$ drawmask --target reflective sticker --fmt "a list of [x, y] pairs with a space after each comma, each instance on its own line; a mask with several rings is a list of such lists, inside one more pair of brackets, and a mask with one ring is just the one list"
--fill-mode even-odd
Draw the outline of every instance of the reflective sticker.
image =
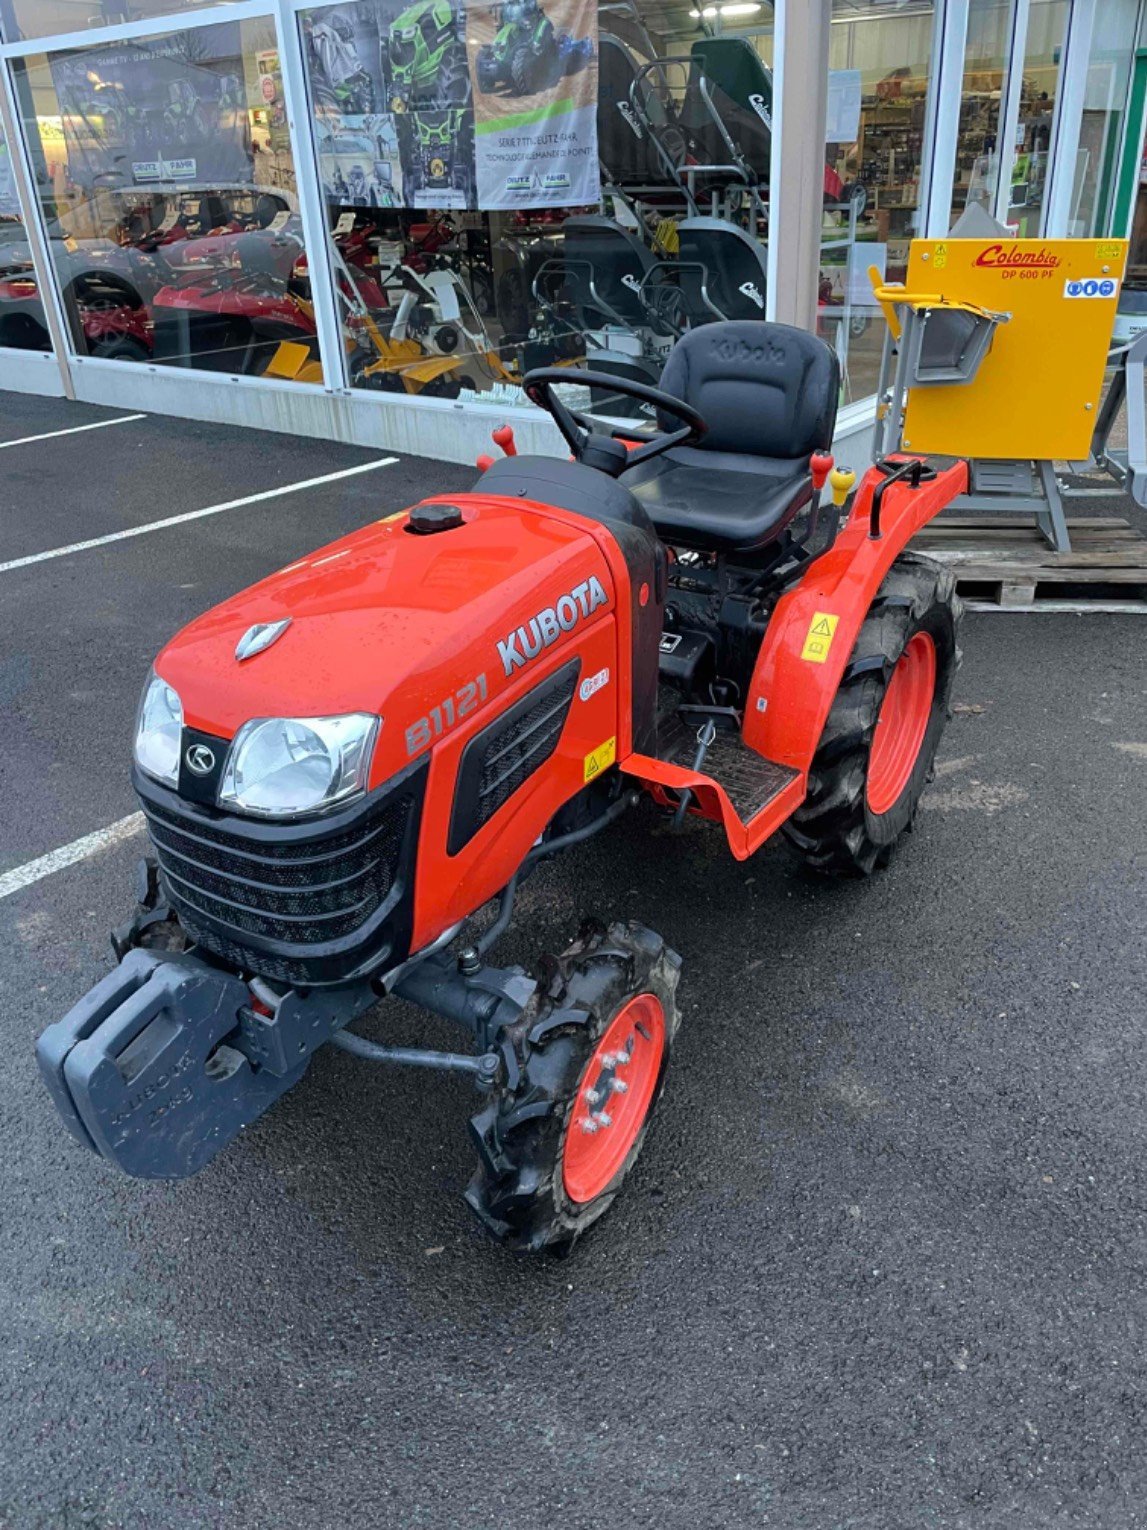
[[584, 779], [587, 783], [594, 779], [614, 762], [616, 758], [616, 737], [612, 737], [597, 748], [586, 755], [584, 759]]
[[826, 662], [839, 620], [839, 616], [831, 613], [815, 612], [810, 622], [801, 654], [802, 659], [818, 663]]

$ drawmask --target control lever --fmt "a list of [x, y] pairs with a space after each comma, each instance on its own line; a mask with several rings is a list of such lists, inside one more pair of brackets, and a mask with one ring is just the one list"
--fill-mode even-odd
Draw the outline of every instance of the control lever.
[[[693, 773], [700, 773], [702, 769], [707, 753], [717, 736], [717, 728], [714, 719], [710, 716], [698, 731], [697, 736], [698, 747], [692, 765]], [[683, 792], [671, 826], [676, 830], [682, 826], [686, 812], [693, 797], [692, 789], [687, 788]]]

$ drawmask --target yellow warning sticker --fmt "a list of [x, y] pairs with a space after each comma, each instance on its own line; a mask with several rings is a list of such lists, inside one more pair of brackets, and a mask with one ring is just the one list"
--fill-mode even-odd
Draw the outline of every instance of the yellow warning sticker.
[[818, 663], [826, 662], [839, 620], [839, 615], [815, 611], [809, 626], [801, 654], [802, 659]]
[[612, 737], [586, 755], [584, 759], [584, 780], [588, 783], [615, 762], [616, 756], [616, 737]]
[[940, 243], [935, 246], [933, 265], [933, 269], [942, 269], [946, 268], [948, 257], [948, 248], [946, 243]]
[[1096, 248], [1097, 259], [1106, 260], [1119, 260], [1124, 252], [1120, 242], [1098, 242]]

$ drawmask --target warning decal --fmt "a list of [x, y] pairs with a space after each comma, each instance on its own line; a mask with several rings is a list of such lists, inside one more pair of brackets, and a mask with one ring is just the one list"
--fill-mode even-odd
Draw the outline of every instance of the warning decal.
[[584, 757], [584, 779], [587, 783], [594, 779], [609, 766], [613, 764], [616, 758], [616, 737], [612, 737]]
[[802, 659], [818, 663], [826, 662], [839, 620], [839, 616], [831, 613], [815, 612], [810, 623], [801, 654]]

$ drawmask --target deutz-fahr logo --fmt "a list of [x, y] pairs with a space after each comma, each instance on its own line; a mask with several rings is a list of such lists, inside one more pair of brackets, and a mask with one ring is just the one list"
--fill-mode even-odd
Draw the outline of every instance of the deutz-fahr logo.
[[544, 648], [553, 644], [562, 632], [569, 632], [583, 619], [609, 601], [599, 578], [592, 576], [558, 599], [554, 606], [545, 608], [498, 643], [497, 648], [507, 676], [539, 655]]
[[1031, 251], [1021, 250], [1001, 244], [994, 244], [988, 246], [977, 255], [974, 264], [979, 267], [1048, 270], [1057, 269], [1061, 264], [1061, 258], [1046, 249]]

